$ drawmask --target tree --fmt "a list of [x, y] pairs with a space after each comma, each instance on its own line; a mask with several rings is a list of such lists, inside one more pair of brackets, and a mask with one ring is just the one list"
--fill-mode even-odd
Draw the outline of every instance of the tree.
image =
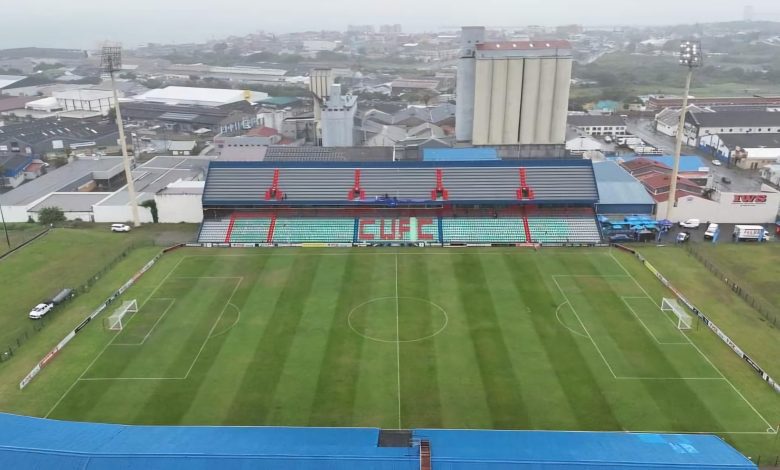
[[142, 207], [149, 208], [153, 219], [153, 223], [158, 223], [158, 211], [156, 203], [156, 201], [152, 199], [144, 201], [139, 205]]
[[40, 224], [45, 225], [49, 225], [58, 224], [64, 222], [66, 218], [63, 211], [58, 207], [45, 207], [39, 211], [38, 216], [38, 220]]

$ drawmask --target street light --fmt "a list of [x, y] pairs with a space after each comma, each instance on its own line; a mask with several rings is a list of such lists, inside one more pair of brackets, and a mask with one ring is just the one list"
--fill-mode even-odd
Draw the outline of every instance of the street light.
[[671, 177], [669, 197], [667, 201], [666, 219], [671, 220], [672, 209], [677, 205], [676, 192], [681, 150], [684, 131], [685, 118], [687, 113], [688, 99], [693, 71], [694, 68], [701, 66], [702, 58], [701, 44], [697, 41], [682, 41], [680, 45], [679, 60], [679, 64], [688, 68], [685, 87], [679, 121], [676, 139], [673, 168]]
[[134, 227], [140, 226], [137, 198], [132, 173], [132, 169], [127, 147], [127, 143], [120, 108], [116, 86], [114, 77], [114, 73], [122, 69], [121, 47], [114, 45], [107, 45], [102, 48], [101, 55], [101, 68], [104, 73], [109, 75], [111, 81], [116, 117], [116, 121], [119, 132], [119, 137], [128, 189], [129, 200], [131, 207]]

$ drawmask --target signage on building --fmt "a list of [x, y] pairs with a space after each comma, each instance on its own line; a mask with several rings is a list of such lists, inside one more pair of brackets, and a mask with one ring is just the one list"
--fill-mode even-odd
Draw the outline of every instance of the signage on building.
[[762, 194], [734, 194], [733, 197], [732, 204], [748, 205], [765, 204], [767, 201], [767, 196]]

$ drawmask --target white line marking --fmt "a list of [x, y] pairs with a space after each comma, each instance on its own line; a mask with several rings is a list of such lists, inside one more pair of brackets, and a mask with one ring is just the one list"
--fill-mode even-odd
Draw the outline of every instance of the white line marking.
[[588, 336], [580, 332], [574, 330], [564, 323], [560, 317], [559, 314], [561, 307], [565, 305], [569, 305], [568, 301], [565, 301], [559, 305], [556, 309], [555, 314], [556, 318], [561, 325], [562, 325], [572, 333], [579, 336], [586, 338], [588, 338]]
[[577, 318], [579, 322], [583, 329], [601, 357], [613, 377], [613, 378], [617, 378], [611, 366], [587, 329], [579, 315], [563, 289], [561, 287], [556, 278], [556, 275], [552, 275], [552, 278], [557, 287], [566, 301], [569, 304], [572, 311]]
[[[650, 329], [639, 316], [633, 308], [626, 299], [629, 298], [621, 296], [621, 299], [628, 309], [645, 329], [649, 334], [653, 338], [657, 344], [662, 345], [690, 345], [686, 342], [666, 342], [660, 341]], [[652, 300], [645, 297], [631, 297], [630, 299]], [[665, 315], [661, 310], [661, 314], [665, 316]], [[655, 305], [654, 301], [653, 303], [654, 307]]]
[[[684, 331], [678, 329], [681, 335], [685, 337], [687, 340], [711, 366], [732, 388], [743, 400], [759, 417], [768, 427], [768, 429], [774, 429], [769, 422], [753, 405], [714, 364], [689, 337]], [[639, 288], [659, 309], [661, 308], [648, 293], [644, 288], [625, 267], [613, 254], [610, 247], [610, 252], [609, 254], [612, 258], [633, 281]], [[674, 323], [672, 319], [665, 315], [666, 318], [673, 323]]]
[[241, 311], [235, 304], [229, 303], [228, 306], [232, 306], [238, 314], [235, 321], [228, 327], [224, 330], [211, 336], [211, 338], [214, 338], [224, 334], [228, 332], [235, 327], [238, 323], [240, 319], [241, 315]]
[[[117, 343], [113, 342], [111, 346], [142, 346], [152, 333], [163, 318], [168, 312], [172, 307], [177, 299], [175, 298], [158, 298], [157, 300], [166, 300], [170, 301], [166, 308], [157, 320], [152, 327], [144, 337], [141, 342], [135, 343]], [[138, 310], [141, 311], [141, 309]]]
[[[48, 418], [50, 415], [62, 401], [72, 390], [75, 386], [87, 372], [97, 361], [118, 336], [121, 331], [118, 331], [111, 339], [87, 366], [81, 374], [60, 397], [46, 414], [43, 418]], [[186, 258], [185, 256], [179, 260], [167, 274], [158, 284], [144, 301], [139, 309], [140, 310], [165, 283], [172, 274]], [[129, 318], [128, 323], [132, 321], [132, 318]]]
[[402, 429], [401, 404], [401, 398], [400, 357], [400, 322], [399, 305], [400, 301], [398, 287], [398, 258], [396, 254], [395, 259], [395, 288], [396, 310], [396, 341], [397, 363], [397, 379], [398, 401], [398, 429]]

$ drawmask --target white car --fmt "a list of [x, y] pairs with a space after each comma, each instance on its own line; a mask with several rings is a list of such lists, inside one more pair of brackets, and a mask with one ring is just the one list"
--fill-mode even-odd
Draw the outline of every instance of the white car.
[[29, 316], [30, 319], [40, 319], [53, 309], [54, 305], [53, 303], [40, 303], [30, 311]]
[[714, 159], [716, 160], [712, 160], [712, 164], [715, 166], [721, 166], [722, 164], [720, 160]]
[[679, 222], [679, 226], [685, 228], [695, 229], [699, 228], [700, 224], [700, 220], [698, 219], [690, 219], [683, 221]]
[[111, 231], [114, 232], [129, 232], [131, 229], [129, 225], [123, 224], [112, 224], [111, 227]]

